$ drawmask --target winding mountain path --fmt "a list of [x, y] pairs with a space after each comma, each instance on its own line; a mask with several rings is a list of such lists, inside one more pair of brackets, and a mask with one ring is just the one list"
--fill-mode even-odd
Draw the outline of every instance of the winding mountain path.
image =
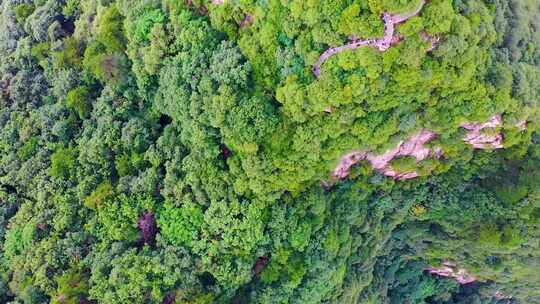
[[[382, 38], [376, 39], [359, 40], [337, 47], [330, 48], [321, 54], [318, 60], [314, 65], [312, 70], [315, 76], [319, 79], [321, 72], [321, 67], [327, 59], [334, 55], [347, 50], [358, 49], [356, 48], [367, 46], [375, 48], [382, 52], [386, 51], [393, 44], [399, 41], [402, 38], [394, 34], [396, 24], [401, 23], [419, 14], [425, 4], [425, 0], [422, 0], [419, 6], [412, 11], [404, 14], [391, 14], [387, 12], [383, 14], [382, 19], [385, 25], [384, 35]], [[435, 41], [430, 38], [432, 45], [431, 49], [433, 49]]]

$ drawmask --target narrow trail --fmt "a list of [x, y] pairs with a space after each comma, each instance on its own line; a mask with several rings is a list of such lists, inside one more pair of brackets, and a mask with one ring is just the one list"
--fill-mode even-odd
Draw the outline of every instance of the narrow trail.
[[[321, 54], [318, 60], [314, 65], [312, 69], [315, 76], [319, 79], [321, 72], [321, 67], [327, 59], [334, 55], [347, 50], [358, 49], [356, 48], [367, 46], [375, 48], [382, 52], [386, 51], [389, 48], [395, 43], [399, 42], [402, 38], [398, 35], [395, 35], [395, 26], [419, 14], [425, 4], [425, 0], [422, 0], [419, 6], [413, 11], [403, 14], [392, 14], [385, 12], [382, 17], [385, 26], [384, 35], [382, 38], [376, 39], [359, 40], [337, 47], [330, 48]], [[433, 49], [438, 40], [426, 34], [423, 38], [432, 42], [432, 45], [430, 49]]]

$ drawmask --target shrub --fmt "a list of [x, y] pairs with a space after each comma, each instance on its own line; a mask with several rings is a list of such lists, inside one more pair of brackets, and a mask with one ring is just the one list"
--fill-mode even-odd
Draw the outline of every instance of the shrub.
[[15, 16], [18, 23], [20, 24], [24, 23], [27, 18], [33, 13], [35, 9], [34, 5], [26, 3], [24, 3], [16, 6], [14, 12], [15, 10]]
[[50, 49], [50, 43], [46, 42], [41, 42], [43, 43], [38, 43], [33, 46], [32, 47], [31, 51], [31, 55], [36, 58], [37, 61], [40, 62], [45, 59], [49, 55]]
[[73, 147], [69, 147], [67, 148], [61, 148], [51, 155], [51, 164], [50, 173], [52, 177], [59, 178], [69, 178], [73, 169], [74, 169], [77, 155], [77, 150]]
[[73, 37], [70, 37], [63, 40], [63, 48], [59, 51], [52, 52], [52, 59], [55, 66], [61, 69], [78, 67], [81, 65], [82, 61], [83, 48], [82, 44]]
[[176, 207], [170, 202], [166, 202], [164, 208], [158, 213], [158, 224], [162, 237], [175, 246], [183, 245], [191, 246], [194, 240], [198, 239], [199, 229], [203, 222], [203, 216], [202, 211], [199, 206], [191, 202], [185, 202], [181, 208]]
[[115, 5], [108, 8], [101, 18], [98, 27], [98, 32], [97, 37], [98, 41], [104, 45], [109, 53], [111, 53], [125, 50], [126, 40], [123, 31], [123, 16], [119, 12]]
[[72, 17], [75, 15], [79, 8], [80, 4], [80, 0], [67, 0], [62, 12], [63, 12], [63, 15], [67, 17]]
[[80, 272], [73, 269], [70, 269], [64, 274], [56, 278], [57, 284], [58, 285], [57, 289], [51, 298], [51, 304], [75, 304], [84, 303], [80, 300], [87, 295], [88, 285], [87, 281]]
[[112, 184], [108, 179], [99, 184], [93, 192], [86, 198], [84, 202], [85, 206], [92, 209], [96, 209], [103, 205], [105, 202], [114, 197], [114, 189]]
[[17, 156], [23, 161], [25, 161], [31, 158], [38, 150], [39, 146], [37, 137], [31, 137], [23, 146], [19, 148], [17, 152]]
[[145, 13], [145, 14], [138, 18], [135, 24], [135, 29], [134, 36], [137, 42], [142, 42], [148, 40], [148, 36], [152, 29], [155, 23], [164, 23], [165, 17], [162, 11], [158, 9], [150, 10]]
[[80, 86], [68, 92], [66, 99], [66, 106], [70, 109], [75, 111], [81, 119], [87, 118], [89, 115], [90, 110], [91, 112], [90, 96], [89, 92], [87, 88], [83, 86]]

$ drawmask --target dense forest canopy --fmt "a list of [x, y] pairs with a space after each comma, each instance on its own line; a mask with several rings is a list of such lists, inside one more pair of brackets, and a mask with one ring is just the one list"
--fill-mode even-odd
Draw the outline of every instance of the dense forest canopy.
[[0, 303], [374, 303], [540, 303], [540, 7], [537, 0], [1, 0], [0, 5]]

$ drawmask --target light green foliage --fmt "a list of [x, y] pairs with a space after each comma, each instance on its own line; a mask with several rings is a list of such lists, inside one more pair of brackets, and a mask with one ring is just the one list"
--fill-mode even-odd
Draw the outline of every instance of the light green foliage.
[[33, 13], [35, 9], [34, 5], [27, 3], [23, 3], [18, 5], [15, 7], [15, 16], [17, 21], [21, 24], [23, 24], [28, 17], [29, 16]]
[[161, 303], [162, 299], [177, 288], [178, 300], [198, 298], [199, 291], [190, 288], [197, 280], [194, 272], [194, 267], [185, 251], [180, 248], [166, 247], [159, 251], [152, 251], [147, 248], [140, 251], [134, 248], [128, 250], [116, 247], [98, 252], [92, 260], [92, 270], [90, 296], [100, 302], [109, 303]]
[[488, 224], [481, 225], [479, 229], [479, 242], [485, 245], [498, 246], [501, 242], [501, 233], [498, 228], [496, 224], [492, 223], [488, 223]]
[[186, 202], [177, 207], [170, 202], [166, 202], [162, 210], [158, 213], [158, 217], [157, 221], [163, 238], [172, 244], [178, 246], [182, 245], [190, 247], [192, 246], [194, 241], [198, 239], [203, 223], [203, 215], [201, 209], [195, 204], [191, 202]]
[[121, 194], [106, 201], [96, 209], [96, 217], [97, 223], [95, 227], [95, 234], [102, 239], [114, 241], [136, 241], [139, 237], [137, 226], [138, 220], [144, 211], [151, 211], [154, 207], [154, 200], [149, 196], [138, 195], [129, 197], [124, 194]]
[[42, 42], [44, 43], [39, 43], [34, 45], [32, 48], [31, 53], [37, 60], [39, 62], [45, 59], [49, 53], [50, 49], [50, 44], [46, 42]]
[[76, 304], [80, 303], [81, 298], [87, 295], [88, 285], [86, 280], [81, 273], [73, 269], [71, 269], [61, 276], [57, 278], [58, 289], [51, 297], [51, 304]]
[[134, 33], [134, 37], [137, 42], [142, 42], [148, 40], [149, 35], [156, 23], [163, 23], [165, 19], [165, 16], [161, 10], [157, 9], [152, 9], [154, 10], [149, 10], [139, 17], [134, 26], [135, 26]]
[[6, 233], [4, 246], [3, 247], [5, 257], [8, 261], [15, 256], [19, 254], [26, 248], [31, 245], [32, 242], [35, 235], [35, 223], [33, 226], [30, 222], [29, 224], [25, 226], [18, 229], [11, 229]]
[[299, 225], [293, 233], [291, 237], [291, 246], [295, 249], [301, 252], [304, 250], [307, 245], [308, 245], [311, 231], [311, 227], [308, 223], [304, 222]]
[[84, 203], [88, 208], [95, 209], [99, 208], [112, 198], [114, 195], [114, 188], [109, 180], [101, 182], [92, 193], [87, 197], [85, 199]]
[[18, 157], [22, 160], [25, 161], [31, 158], [34, 154], [38, 152], [39, 146], [37, 137], [30, 137], [24, 144], [24, 145], [19, 148], [17, 152]]
[[341, 13], [339, 27], [340, 33], [348, 35], [354, 35], [365, 39], [382, 37], [384, 33], [384, 26], [381, 21], [379, 16], [375, 14], [371, 14], [365, 11], [361, 14], [362, 9], [359, 3], [354, 3], [349, 6]]
[[75, 15], [78, 11], [80, 7], [81, 0], [67, 0], [62, 12], [64, 16], [69, 17], [75, 17]]
[[85, 50], [83, 66], [86, 70], [92, 73], [92, 75], [101, 81], [110, 81], [115, 82], [125, 77], [124, 73], [126, 63], [125, 58], [122, 54], [118, 53], [107, 54], [107, 48], [98, 42], [94, 42]]
[[115, 5], [112, 5], [105, 9], [99, 17], [99, 21], [95, 35], [96, 40], [90, 43], [86, 49], [84, 54], [83, 65], [86, 70], [91, 72], [96, 78], [103, 82], [109, 81], [113, 82], [117, 82], [122, 80], [126, 77], [125, 73], [127, 64], [125, 56], [123, 53], [125, 49], [126, 41], [123, 28], [123, 17], [119, 12]]
[[393, 160], [392, 161], [390, 165], [393, 170], [397, 172], [408, 172], [415, 171], [418, 166], [417, 163], [416, 159], [413, 157], [401, 157]]
[[97, 26], [97, 40], [104, 45], [108, 52], [113, 52], [120, 51], [124, 50], [126, 41], [123, 32], [123, 16], [119, 12], [115, 5], [109, 6], [100, 17], [99, 22]]
[[77, 153], [76, 147], [69, 147], [67, 148], [60, 148], [55, 151], [51, 156], [51, 162], [50, 173], [52, 177], [61, 178], [68, 178], [74, 173], [73, 171], [75, 168]]
[[450, 31], [455, 14], [454, 9], [452, 6], [452, 2], [448, 0], [437, 0], [435, 1], [431, 1], [427, 4], [425, 9], [422, 13], [422, 20], [426, 29], [428, 33], [433, 35], [438, 34], [444, 34]]
[[132, 173], [133, 173], [133, 166], [131, 162], [131, 158], [129, 154], [124, 154], [117, 158], [116, 162], [115, 160], [116, 170], [117, 172], [120, 177], [128, 175]]
[[82, 86], [74, 89], [68, 92], [66, 99], [66, 106], [70, 109], [74, 110], [78, 115], [82, 119], [87, 118], [91, 109], [90, 98], [90, 94], [87, 88]]
[[105, 73], [100, 65], [101, 65], [103, 60], [105, 56], [102, 54], [107, 50], [101, 43], [97, 42], [92, 42], [85, 50], [83, 64], [84, 68], [90, 71], [98, 77], [104, 77]]
[[261, 280], [266, 283], [271, 283], [276, 281], [279, 279], [280, 273], [283, 268], [287, 263], [289, 259], [291, 252], [286, 250], [282, 248], [278, 248], [275, 252], [267, 268], [263, 272], [261, 276]]

